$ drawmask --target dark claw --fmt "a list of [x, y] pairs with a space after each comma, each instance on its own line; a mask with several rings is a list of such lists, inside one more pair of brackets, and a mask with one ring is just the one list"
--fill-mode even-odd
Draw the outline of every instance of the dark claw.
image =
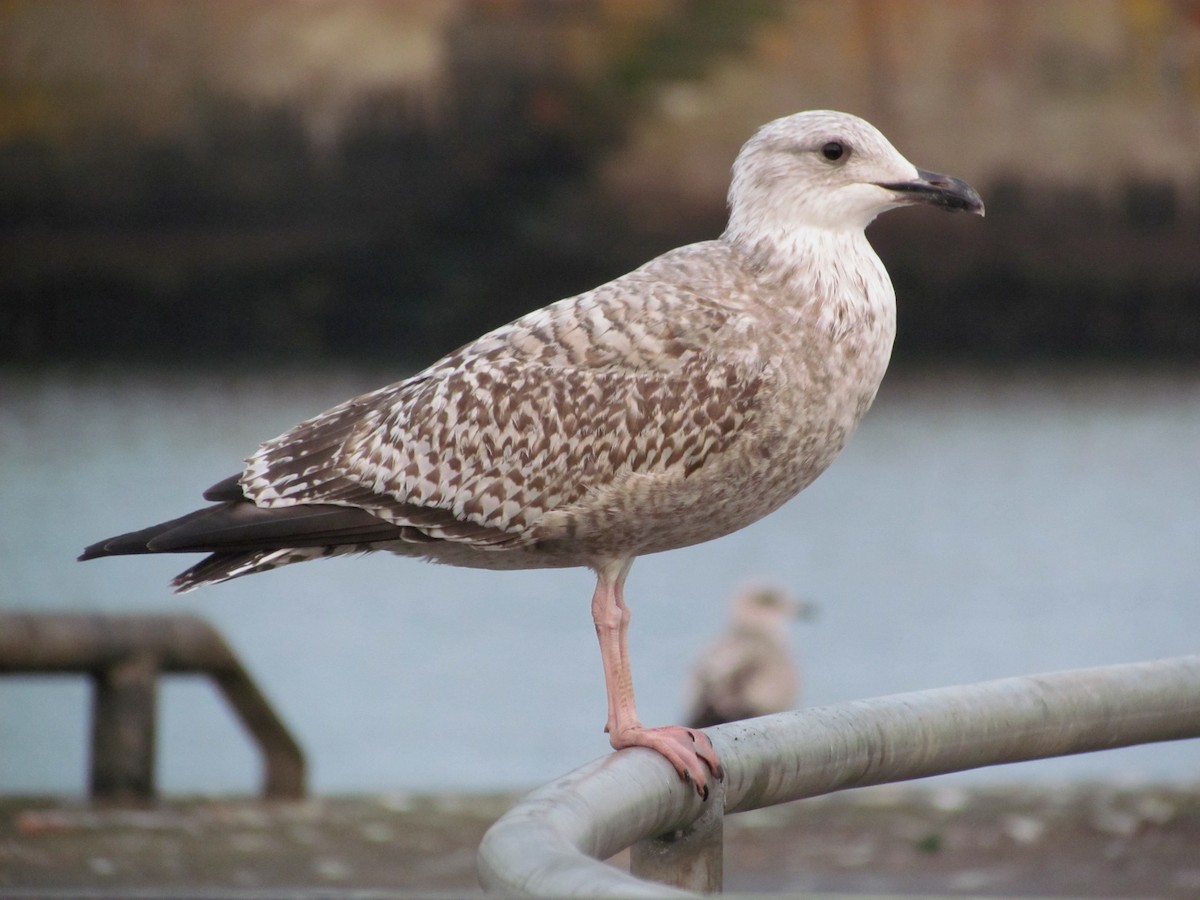
[[[707, 800], [709, 793], [708, 785], [695, 784], [697, 791], [703, 800]], [[679, 773], [682, 781], [686, 784], [691, 784], [693, 781], [690, 772], [685, 769]]]
[[[724, 767], [718, 763], [717, 768], [713, 772], [714, 776], [719, 780], [724, 781]], [[686, 729], [694, 744], [698, 743], [696, 732], [691, 729]]]

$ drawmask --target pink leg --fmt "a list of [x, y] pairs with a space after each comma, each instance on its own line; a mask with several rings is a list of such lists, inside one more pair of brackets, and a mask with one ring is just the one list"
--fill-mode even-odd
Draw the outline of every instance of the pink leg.
[[709, 770], [719, 779], [723, 774], [717, 757], [707, 736], [701, 732], [679, 726], [644, 728], [637, 715], [628, 650], [627, 637], [630, 615], [623, 598], [623, 585], [633, 559], [615, 561], [596, 567], [597, 583], [592, 602], [592, 611], [599, 642], [607, 689], [608, 717], [606, 728], [614, 749], [636, 746], [648, 747], [665, 756], [685, 781], [692, 781], [701, 795], [706, 797]]

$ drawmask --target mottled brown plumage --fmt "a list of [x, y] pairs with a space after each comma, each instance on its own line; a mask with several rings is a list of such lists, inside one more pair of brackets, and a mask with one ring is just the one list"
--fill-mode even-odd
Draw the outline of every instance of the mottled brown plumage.
[[609, 692], [609, 729], [614, 748], [639, 744], [657, 749], [701, 789], [718, 765], [706, 738], [682, 729], [645, 729], [637, 719], [628, 667], [623, 581], [635, 556], [702, 542], [739, 529], [776, 508], [816, 478], [836, 456], [873, 400], [888, 361], [895, 328], [894, 296], [886, 273], [862, 232], [873, 217], [889, 207], [917, 202], [982, 212], [978, 196], [962, 182], [914, 169], [871, 125], [846, 114], [819, 111], [794, 115], [766, 125], [745, 145], [734, 166], [728, 228], [721, 238], [673, 250], [608, 284], [533, 312], [468, 344], [412, 378], [348, 401], [262, 445], [239, 474], [205, 493], [217, 506], [88, 547], [82, 558], [128, 553], [206, 551], [211, 556], [181, 574], [174, 583], [182, 590], [313, 558], [379, 549], [458, 565], [497, 569], [587, 565], [598, 574], [593, 606]]

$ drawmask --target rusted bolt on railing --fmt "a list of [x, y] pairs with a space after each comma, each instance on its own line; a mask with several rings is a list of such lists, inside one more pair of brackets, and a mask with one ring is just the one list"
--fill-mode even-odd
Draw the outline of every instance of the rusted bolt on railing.
[[75, 673], [88, 675], [94, 684], [89, 789], [92, 796], [106, 798], [151, 797], [155, 791], [155, 757], [158, 677], [162, 674], [191, 673], [209, 675], [257, 745], [263, 757], [263, 797], [291, 800], [305, 796], [305, 762], [301, 748], [218, 632], [205, 621], [195, 616], [82, 614], [70, 613], [0, 613], [0, 674]]

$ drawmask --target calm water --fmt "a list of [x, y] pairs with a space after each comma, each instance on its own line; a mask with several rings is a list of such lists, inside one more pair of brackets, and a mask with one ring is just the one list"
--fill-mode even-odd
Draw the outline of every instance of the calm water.
[[[798, 499], [749, 529], [711, 544], [638, 560], [626, 589], [634, 612], [632, 648], [641, 712], [651, 724], [678, 718], [690, 661], [720, 626], [728, 596], [745, 580], [770, 580], [792, 588], [820, 606], [816, 621], [795, 626], [796, 652], [807, 674], [806, 703], [818, 704], [1041, 671], [1157, 658], [1200, 651], [1200, 373], [1066, 373], [996, 376], [948, 371], [889, 379], [860, 432], [834, 467]], [[390, 373], [310, 372], [276, 376], [166, 374], [0, 377], [0, 603], [5, 609], [194, 612], [217, 624], [306, 747], [316, 791], [514, 788], [539, 784], [606, 752], [602, 676], [589, 615], [590, 575], [581, 570], [489, 574], [385, 557], [311, 563], [175, 597], [167, 580], [195, 557], [125, 558], [78, 564], [73, 559], [86, 543], [193, 509], [202, 489], [232, 472], [257, 442], [349, 395], [391, 381]], [[0, 791], [80, 791], [84, 787], [87, 692], [82, 680], [64, 677], [0, 680]], [[169, 679], [161, 697], [160, 780], [167, 791], [251, 791], [258, 783], [258, 758], [202, 679]], [[982, 771], [961, 777], [998, 780], [1111, 778], [1193, 782], [1200, 778], [1200, 742], [1192, 741]]]

